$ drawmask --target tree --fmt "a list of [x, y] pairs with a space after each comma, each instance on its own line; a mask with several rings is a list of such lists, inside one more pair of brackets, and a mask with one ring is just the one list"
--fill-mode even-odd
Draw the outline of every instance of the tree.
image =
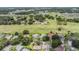
[[45, 41], [49, 41], [49, 37], [47, 35], [42, 38], [44, 42]]
[[52, 40], [52, 48], [55, 48], [61, 45], [62, 43], [60, 40], [56, 39], [54, 40]]
[[45, 17], [41, 14], [42, 15], [36, 15], [34, 18], [36, 21], [43, 22], [45, 21]]
[[28, 22], [29, 26], [30, 25], [34, 23], [34, 20], [33, 19], [29, 19]]
[[4, 45], [2, 44], [0, 44], [0, 49], [1, 51], [4, 47]]
[[64, 29], [61, 25], [60, 27], [57, 28], [58, 31], [60, 31]]
[[57, 33], [52, 36], [52, 40], [58, 40], [56, 39], [60, 40], [60, 38]]
[[72, 42], [72, 46], [79, 49], [79, 40], [73, 40]]
[[52, 19], [53, 21], [54, 17], [52, 16], [47, 14], [46, 13], [45, 18], [50, 19]]
[[29, 18], [33, 19], [34, 17], [34, 15], [29, 15]]
[[57, 24], [58, 25], [62, 25], [62, 22], [63, 20], [60, 16], [56, 18]]
[[25, 46], [31, 43], [30, 42], [30, 41], [28, 37], [25, 37], [27, 38], [23, 38], [21, 41], [23, 46], [24, 44]]
[[59, 16], [59, 17], [56, 18], [57, 24], [58, 25], [67, 25], [67, 20], [66, 19]]
[[1, 39], [0, 40], [0, 49], [1, 51], [4, 47], [8, 45], [9, 41], [5, 38]]
[[15, 35], [19, 35], [19, 33], [17, 32], [15, 32]]
[[11, 45], [16, 45], [20, 43], [20, 40], [18, 38], [14, 38], [16, 39], [13, 39], [9, 42], [11, 42]]

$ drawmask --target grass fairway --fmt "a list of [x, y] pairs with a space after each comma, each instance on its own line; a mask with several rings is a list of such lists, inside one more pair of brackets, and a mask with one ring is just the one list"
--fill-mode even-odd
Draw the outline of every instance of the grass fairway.
[[[57, 29], [59, 26], [57, 25], [55, 20], [49, 21], [49, 24], [45, 25], [37, 24], [39, 25], [35, 24], [31, 25], [0, 25], [0, 33], [9, 33], [22, 32], [24, 30], [28, 30], [32, 33], [48, 33], [49, 31], [58, 32]], [[78, 28], [79, 24], [79, 23], [68, 23], [68, 24], [61, 27], [63, 27], [63, 31], [62, 29], [61, 33], [67, 33], [65, 32], [69, 30], [73, 32], [78, 32], [79, 34], [79, 26]]]

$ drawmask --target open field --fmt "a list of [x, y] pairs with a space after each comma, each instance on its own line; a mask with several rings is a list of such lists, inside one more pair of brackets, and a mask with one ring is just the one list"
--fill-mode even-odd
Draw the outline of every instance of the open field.
[[[58, 32], [57, 28], [60, 26], [60, 25], [57, 25], [55, 20], [53, 20], [48, 23], [50, 24], [45, 25], [41, 24], [37, 24], [36, 26], [36, 24], [30, 25], [0, 25], [0, 33], [3, 33], [1, 32], [6, 33], [10, 33], [21, 32], [26, 29], [27, 30], [28, 30], [32, 33], [48, 33], [49, 31]], [[60, 32], [65, 33], [66, 33], [66, 31], [78, 32], [79, 34], [79, 26], [78, 28], [79, 24], [79, 23], [71, 23], [69, 21], [67, 25], [61, 25], [63, 27], [63, 30]]]

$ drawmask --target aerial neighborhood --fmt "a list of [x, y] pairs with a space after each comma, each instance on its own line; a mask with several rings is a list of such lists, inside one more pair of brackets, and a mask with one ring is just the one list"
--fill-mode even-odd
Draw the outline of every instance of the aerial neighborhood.
[[79, 10], [78, 12], [79, 8], [77, 7], [4, 7], [0, 7], [0, 51], [78, 51], [79, 49], [79, 27], [78, 29], [79, 23]]

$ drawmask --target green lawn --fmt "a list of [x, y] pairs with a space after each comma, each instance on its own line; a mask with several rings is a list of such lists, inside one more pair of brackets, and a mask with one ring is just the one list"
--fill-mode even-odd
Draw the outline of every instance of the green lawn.
[[[22, 32], [24, 30], [28, 30], [32, 33], [48, 33], [49, 31], [58, 32], [57, 29], [57, 27], [59, 27], [56, 23], [56, 22], [57, 21], [53, 20], [48, 22], [50, 23], [46, 25], [39, 25], [41, 24], [36, 25], [38, 24], [28, 25], [0, 25], [0, 33], [3, 33], [1, 32], [6, 33], [15, 33], [17, 31], [18, 32]], [[65, 32], [69, 30], [73, 32], [78, 32], [79, 34], [79, 26], [78, 28], [79, 24], [79, 23], [68, 23], [65, 27], [65, 25], [61, 27], [65, 28], [60, 32], [65, 33], [67, 33]]]

